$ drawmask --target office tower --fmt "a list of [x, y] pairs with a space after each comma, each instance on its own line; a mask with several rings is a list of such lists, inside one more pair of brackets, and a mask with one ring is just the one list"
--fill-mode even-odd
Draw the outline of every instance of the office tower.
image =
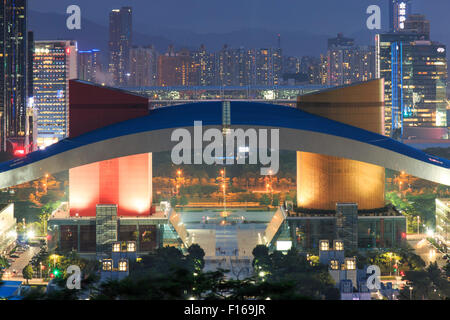
[[[381, 208], [385, 206], [384, 192], [385, 184], [385, 171], [383, 167], [357, 161], [337, 157], [298, 151], [297, 156], [297, 201], [298, 207], [317, 210], [336, 210], [336, 203], [357, 203], [359, 210]], [[320, 92], [299, 96], [297, 107], [304, 111], [380, 134], [383, 134], [383, 92], [384, 88], [382, 79], [371, 80], [371, 81], [349, 86], [327, 90]]]
[[132, 87], [140, 87], [155, 86], [157, 77], [157, 53], [155, 49], [151, 46], [143, 47], [133, 46], [130, 51], [130, 80], [128, 85]]
[[402, 31], [405, 27], [405, 23], [407, 19], [411, 12], [411, 0], [388, 0], [389, 8], [389, 32], [395, 32]]
[[429, 130], [433, 132], [432, 136], [436, 139], [445, 138], [446, 133], [443, 128], [447, 127], [446, 105], [445, 101], [447, 72], [446, 47], [439, 43], [420, 39], [422, 33], [412, 32], [397, 32], [399, 33], [380, 34], [376, 36], [376, 78], [385, 78], [385, 133], [395, 138], [411, 139], [416, 138], [420, 139], [423, 134], [430, 138]]
[[[397, 47], [391, 49], [394, 67], [392, 82], [393, 93], [392, 98], [392, 108], [400, 113], [396, 119], [401, 127], [401, 135], [403, 139], [418, 139], [426, 137], [437, 139], [448, 139], [447, 128], [446, 98], [447, 68], [446, 46], [440, 43], [423, 40], [418, 40], [408, 43], [399, 43]], [[434, 129], [434, 135], [429, 133], [430, 129]]]
[[109, 72], [112, 76], [113, 80], [113, 85], [120, 86], [127, 85], [128, 77], [130, 72], [129, 67], [130, 55], [130, 49], [132, 45], [132, 7], [123, 7], [120, 9], [114, 9], [110, 12], [109, 21], [109, 52], [110, 56], [109, 65]]
[[34, 104], [38, 111], [38, 122], [37, 120], [38, 134], [37, 145], [41, 148], [52, 144], [68, 136], [69, 100], [69, 79], [76, 79], [78, 75], [77, 68], [77, 42], [69, 40], [56, 40], [54, 41], [36, 41], [35, 45], [34, 64], [33, 68], [34, 76]]
[[26, 129], [26, 111], [28, 94], [27, 89], [28, 50], [27, 47], [27, 4], [26, 0], [4, 0], [0, 2], [0, 140], [0, 150], [13, 152], [17, 148], [23, 151], [29, 147], [25, 145]]
[[100, 71], [100, 60], [99, 62], [100, 54], [100, 50], [96, 49], [89, 50], [78, 50], [78, 79], [91, 82], [98, 82], [98, 78], [97, 75]]
[[430, 21], [425, 19], [425, 16], [420, 14], [410, 14], [405, 22], [405, 26], [404, 31], [407, 32], [415, 33], [419, 34], [419, 39], [422, 40], [430, 40]]

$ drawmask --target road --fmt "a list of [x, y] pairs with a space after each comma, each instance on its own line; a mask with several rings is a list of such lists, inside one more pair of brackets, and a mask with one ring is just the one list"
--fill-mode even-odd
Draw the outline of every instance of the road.
[[[3, 279], [5, 280], [24, 281], [22, 274], [22, 272], [23, 268], [27, 265], [35, 254], [39, 252], [40, 248], [31, 246], [25, 251], [20, 253], [15, 253], [20, 256], [18, 257], [20, 258], [15, 258], [10, 267], [6, 270], [4, 276], [3, 274]], [[13, 273], [14, 269], [16, 272], [15, 276]]]
[[447, 261], [443, 259], [443, 254], [434, 247], [430, 242], [426, 240], [427, 236], [426, 234], [416, 234], [412, 235], [407, 235], [407, 241], [415, 251], [424, 261], [428, 265], [436, 261], [439, 267], [442, 268], [446, 265]]

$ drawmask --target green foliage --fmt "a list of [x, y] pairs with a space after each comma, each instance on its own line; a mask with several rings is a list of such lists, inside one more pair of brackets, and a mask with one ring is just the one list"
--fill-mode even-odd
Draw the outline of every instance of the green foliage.
[[405, 273], [405, 277], [409, 284], [401, 291], [401, 299], [410, 299], [410, 293], [413, 300], [441, 300], [450, 299], [450, 283], [447, 279], [446, 275], [440, 270], [436, 262], [430, 264], [425, 270], [417, 271], [408, 271]]
[[205, 263], [204, 259], [205, 253], [203, 249], [197, 244], [192, 244], [188, 249], [188, 254], [186, 257], [186, 259], [190, 265], [191, 269], [197, 272], [201, 271], [204, 267]]
[[255, 273], [263, 275], [263, 281], [291, 286], [294, 296], [301, 297], [307, 297], [315, 299], [339, 299], [338, 289], [334, 288], [334, 283], [328, 272], [327, 266], [320, 265], [317, 261], [308, 260], [305, 255], [301, 255], [294, 247], [285, 255], [278, 251], [268, 255], [268, 248], [262, 245], [258, 245], [253, 251], [254, 258], [253, 262]]
[[8, 268], [11, 265], [8, 262], [6, 257], [0, 256], [0, 267]]
[[22, 271], [23, 277], [23, 278], [27, 280], [27, 285], [28, 283], [28, 281], [32, 279], [33, 277], [33, 269], [31, 265], [29, 264], [27, 265], [26, 265]]

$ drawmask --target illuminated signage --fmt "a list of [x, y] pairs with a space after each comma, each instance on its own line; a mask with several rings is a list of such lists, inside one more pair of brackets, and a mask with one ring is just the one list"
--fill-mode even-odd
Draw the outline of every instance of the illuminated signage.
[[406, 6], [407, 6], [406, 2], [400, 2], [398, 5], [398, 23], [399, 29], [403, 29], [405, 28], [406, 14]]

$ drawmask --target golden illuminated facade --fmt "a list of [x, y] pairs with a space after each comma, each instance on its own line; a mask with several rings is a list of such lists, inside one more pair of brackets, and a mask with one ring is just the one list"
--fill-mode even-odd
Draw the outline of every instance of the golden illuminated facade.
[[69, 79], [77, 79], [77, 45], [76, 41], [55, 40], [57, 41], [36, 41], [33, 62], [33, 74], [34, 100], [35, 106], [38, 111], [37, 130], [37, 143], [38, 147], [44, 147], [57, 142], [68, 135], [69, 103]]
[[[311, 209], [328, 210], [335, 210], [337, 203], [354, 202], [358, 204], [358, 209], [371, 209], [384, 207], [385, 168], [374, 165], [348, 159], [297, 151], [297, 203], [299, 207]], [[383, 79], [380, 79], [349, 86], [327, 90], [298, 97], [297, 108], [310, 113], [384, 135], [384, 83]]]

